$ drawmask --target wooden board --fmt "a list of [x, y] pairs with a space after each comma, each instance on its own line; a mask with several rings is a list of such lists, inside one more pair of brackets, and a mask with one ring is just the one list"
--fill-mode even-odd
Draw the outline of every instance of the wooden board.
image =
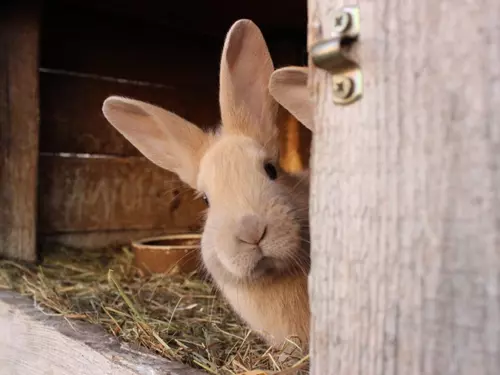
[[[311, 212], [312, 258], [310, 285], [312, 312], [312, 375], [365, 375], [491, 375], [500, 373], [500, 31], [498, 25], [500, 2], [496, 0], [475, 1], [427, 0], [388, 1], [360, 0], [361, 36], [351, 55], [360, 63], [364, 78], [364, 96], [360, 101], [345, 107], [333, 105], [331, 75], [315, 68], [310, 90], [317, 105], [312, 157]], [[332, 31], [334, 11], [345, 2], [338, 0], [309, 0], [310, 36], [321, 28], [320, 37], [328, 37]]]
[[195, 89], [184, 86], [141, 85], [133, 82], [128, 83], [118, 80], [106, 80], [99, 77], [63, 74], [59, 73], [41, 73], [41, 113], [40, 148], [41, 152], [49, 152], [56, 153], [60, 152], [102, 154], [121, 156], [139, 156], [137, 149], [109, 124], [102, 114], [102, 103], [109, 95], [122, 95], [149, 102], [170, 110], [204, 128], [213, 127], [219, 120], [217, 88], [203, 87]]
[[30, 261], [36, 260], [36, 192], [38, 145], [39, 105], [38, 94], [38, 71], [39, 11], [38, 7], [29, 2], [23, 6], [8, 2], [0, 6], [0, 207], [0, 255]]
[[31, 299], [6, 291], [0, 291], [0, 361], [0, 375], [46, 375], [93, 375], [97, 374], [118, 375], [201, 375], [205, 373], [181, 364], [169, 361], [137, 347], [119, 341], [114, 337], [103, 331], [100, 327], [74, 320], [68, 320], [61, 316], [55, 316], [39, 310]]
[[201, 211], [205, 206], [201, 199], [194, 200], [192, 192], [171, 173], [161, 169], [144, 158], [88, 157], [41, 155], [40, 160], [39, 205], [39, 230], [42, 234], [58, 232], [82, 232], [110, 230], [190, 229], [197, 230], [200, 223]]

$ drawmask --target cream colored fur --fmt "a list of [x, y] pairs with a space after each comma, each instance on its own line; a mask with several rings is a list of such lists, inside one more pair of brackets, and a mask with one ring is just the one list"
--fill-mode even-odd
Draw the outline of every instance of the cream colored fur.
[[[196, 126], [170, 112], [146, 103], [131, 99], [113, 96], [106, 99], [103, 105], [103, 113], [109, 122], [154, 163], [177, 174], [182, 180], [207, 197], [209, 204], [202, 240], [202, 254], [204, 265], [236, 312], [255, 330], [259, 332], [272, 344], [280, 345], [287, 336], [298, 336], [306, 347], [309, 339], [309, 309], [307, 279], [310, 261], [308, 215], [309, 178], [307, 174], [288, 175], [278, 167], [278, 130], [276, 124], [277, 104], [268, 92], [269, 79], [274, 68], [263, 36], [255, 24], [248, 20], [239, 20], [231, 27], [225, 41], [221, 60], [220, 83], [220, 101], [222, 124], [216, 133], [204, 133]], [[277, 169], [277, 178], [273, 179], [266, 170], [268, 162]]]
[[291, 66], [278, 69], [272, 73], [269, 83], [269, 90], [274, 99], [286, 109], [303, 124], [312, 131], [314, 131], [313, 111], [314, 107], [308, 89], [308, 67], [299, 67]]

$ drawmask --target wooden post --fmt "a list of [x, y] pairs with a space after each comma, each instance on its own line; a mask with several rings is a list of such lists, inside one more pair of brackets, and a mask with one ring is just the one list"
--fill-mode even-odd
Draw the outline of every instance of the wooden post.
[[[360, 101], [344, 107], [332, 104], [331, 75], [311, 66], [310, 89], [317, 105], [312, 156], [311, 216], [312, 260], [310, 291], [312, 303], [312, 375], [403, 375], [500, 374], [500, 26], [500, 2], [496, 0], [473, 1], [431, 0], [381, 1], [359, 0], [361, 15], [361, 36], [353, 52], [364, 74], [364, 96]], [[327, 39], [333, 30], [332, 11], [345, 4], [340, 0], [309, 0], [309, 34], [311, 43], [315, 34]]]
[[38, 77], [39, 7], [29, 2], [20, 2], [8, 1], [0, 6], [0, 213], [0, 256], [31, 261], [36, 259], [36, 199], [39, 116]]

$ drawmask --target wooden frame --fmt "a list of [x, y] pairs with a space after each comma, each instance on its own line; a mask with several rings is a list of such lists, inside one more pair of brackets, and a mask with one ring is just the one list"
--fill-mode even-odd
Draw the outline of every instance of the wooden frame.
[[40, 21], [40, 9], [36, 2], [26, 2], [22, 5], [14, 2], [8, 2], [0, 6], [0, 88], [0, 253], [12, 258], [34, 261], [36, 257], [36, 227], [38, 160], [39, 109], [38, 80], [38, 68]]

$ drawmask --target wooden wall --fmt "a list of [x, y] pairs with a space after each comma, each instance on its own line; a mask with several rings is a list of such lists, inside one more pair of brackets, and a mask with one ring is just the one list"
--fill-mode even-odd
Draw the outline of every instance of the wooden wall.
[[17, 3], [1, 2], [0, 7], [0, 254], [14, 258], [20, 258], [31, 261], [35, 260], [36, 228], [35, 220], [37, 207], [36, 202], [38, 151], [39, 97], [38, 88], [38, 71], [40, 16], [38, 4], [26, 2], [22, 5]]
[[[224, 12], [227, 2], [211, 2], [200, 23], [192, 20], [200, 15], [169, 5], [170, 13], [157, 2], [146, 2], [140, 8], [133, 2], [119, 2], [124, 6], [115, 6], [111, 3], [47, 0], [43, 7], [40, 52], [40, 125], [38, 205], [38, 234], [43, 242], [56, 240], [76, 246], [95, 247], [167, 231], [198, 230], [203, 202], [193, 200], [192, 194], [175, 176], [145, 160], [103, 117], [101, 111], [102, 102], [109, 95], [124, 95], [151, 102], [173, 111], [202, 127], [211, 127], [219, 121], [218, 96], [218, 71], [223, 39], [232, 22], [241, 17], [251, 18], [259, 25], [259, 16], [263, 21], [264, 33], [277, 66], [305, 63], [306, 15], [304, 3], [300, 26], [296, 10], [288, 26], [269, 24], [269, 8], [266, 13], [263, 2], [248, 10]], [[310, 139], [304, 127], [305, 143], [283, 133], [284, 158], [292, 170], [307, 163]], [[282, 126], [296, 122], [283, 110]], [[210, 13], [214, 17], [222, 17], [220, 22], [210, 18]], [[199, 4], [207, 8], [207, 1]]]

